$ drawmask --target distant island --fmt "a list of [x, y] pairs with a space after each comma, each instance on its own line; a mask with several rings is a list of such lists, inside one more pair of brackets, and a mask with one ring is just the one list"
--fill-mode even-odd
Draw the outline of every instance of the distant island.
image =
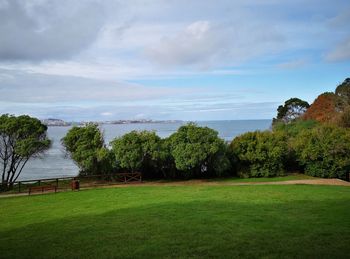
[[182, 122], [184, 121], [178, 120], [155, 120], [143, 119], [135, 120], [137, 119], [131, 120], [122, 120], [102, 121], [74, 121], [68, 122], [60, 119], [52, 118], [47, 118], [49, 119], [45, 119], [41, 120], [43, 124], [47, 125], [48, 126], [74, 126], [85, 125], [88, 123], [93, 123], [101, 125], [104, 124], [127, 124], [148, 123], [177, 123]]

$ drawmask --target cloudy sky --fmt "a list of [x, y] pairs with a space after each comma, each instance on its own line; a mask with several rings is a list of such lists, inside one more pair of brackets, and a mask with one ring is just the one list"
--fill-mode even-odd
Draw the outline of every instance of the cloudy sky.
[[337, 84], [350, 76], [350, 2], [346, 0], [200, 0], [84, 0], [0, 0], [0, 113], [27, 114], [41, 118], [58, 118], [68, 120], [159, 119], [206, 120], [235, 119], [269, 119], [274, 116], [277, 106], [290, 97], [298, 97], [311, 102], [322, 92], [334, 90]]

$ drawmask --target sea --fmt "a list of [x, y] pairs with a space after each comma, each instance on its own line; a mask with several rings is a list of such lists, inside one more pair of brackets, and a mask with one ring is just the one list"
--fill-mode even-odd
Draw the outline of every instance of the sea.
[[[69, 176], [76, 176], [80, 170], [78, 168], [74, 163], [66, 154], [60, 140], [63, 138], [71, 127], [55, 126], [48, 128], [48, 136], [53, 142], [52, 147], [40, 158], [36, 158], [29, 161], [23, 170], [18, 180], [27, 180], [47, 178], [55, 178]], [[245, 132], [259, 130], [268, 130], [271, 126], [271, 120], [229, 120], [225, 121], [203, 121], [195, 122], [200, 126], [205, 126], [214, 129], [218, 132], [220, 137], [226, 141], [232, 141], [233, 138]], [[156, 132], [159, 136], [163, 138], [167, 137], [176, 131], [178, 128], [187, 122], [175, 122], [149, 123], [114, 124], [104, 124], [100, 126], [107, 144], [113, 139], [133, 130], [151, 130]]]

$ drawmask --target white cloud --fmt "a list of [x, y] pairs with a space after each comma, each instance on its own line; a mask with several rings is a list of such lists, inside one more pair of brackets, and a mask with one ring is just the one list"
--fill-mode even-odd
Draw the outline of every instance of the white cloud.
[[106, 117], [110, 116], [113, 116], [113, 113], [111, 112], [103, 112], [99, 115], [104, 116], [108, 116]]

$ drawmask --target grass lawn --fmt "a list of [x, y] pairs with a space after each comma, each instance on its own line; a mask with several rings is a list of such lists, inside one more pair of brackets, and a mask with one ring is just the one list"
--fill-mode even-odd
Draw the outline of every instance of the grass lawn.
[[0, 258], [162, 258], [167, 257], [186, 258], [190, 257], [199, 258], [211, 257], [224, 258], [240, 257], [259, 258], [349, 258], [350, 250], [350, 188], [339, 186], [279, 185], [249, 186], [169, 186], [113, 188], [9, 198], [0, 198]]

